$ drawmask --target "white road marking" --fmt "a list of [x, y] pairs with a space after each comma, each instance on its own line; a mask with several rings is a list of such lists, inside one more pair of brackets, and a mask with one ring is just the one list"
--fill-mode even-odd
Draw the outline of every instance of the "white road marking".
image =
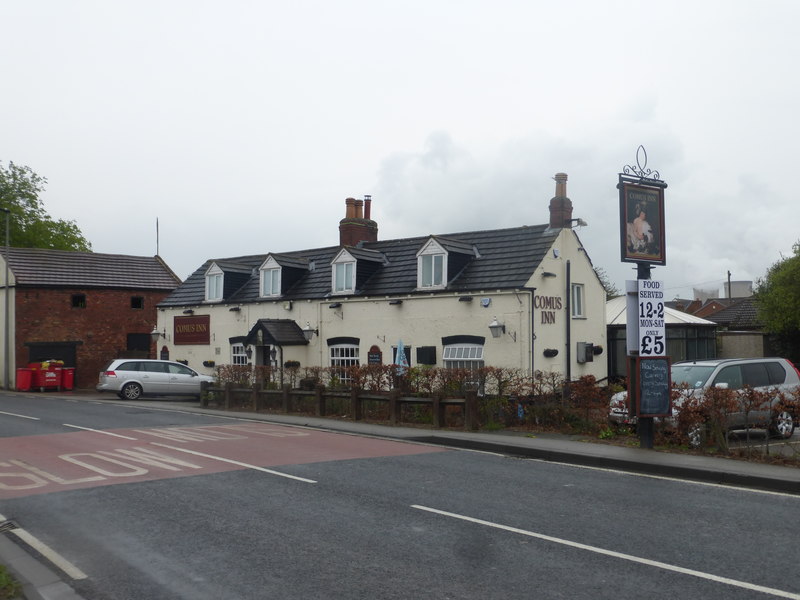
[[318, 483], [314, 480], [308, 479], [292, 475], [246, 463], [234, 460], [195, 451], [184, 448], [176, 447], [161, 443], [151, 442], [152, 445], [167, 448], [173, 450], [190, 454], [215, 460], [274, 475], [291, 479], [307, 483]]
[[[75, 580], [86, 579], [88, 576], [78, 568], [27, 531], [18, 527], [9, 531], [16, 535], [27, 544], [34, 549], [69, 576]], [[0, 515], [0, 521], [5, 521], [6, 517]]]
[[91, 432], [98, 433], [111, 436], [125, 439], [129, 440], [138, 441], [138, 439], [136, 438], [101, 430], [97, 430], [92, 428], [83, 427], [75, 425], [68, 424], [64, 423], [63, 426]]
[[604, 467], [590, 466], [543, 459], [530, 459], [524, 458], [524, 460], [546, 464], [551, 464], [574, 468], [592, 470], [617, 474], [628, 476], [645, 478], [689, 484], [745, 492], [794, 498], [794, 499], [800, 499], [797, 494], [743, 487], [729, 484], [722, 484], [689, 479], [655, 475], [630, 471], [626, 471]]
[[615, 558], [703, 579], [748, 590], [792, 600], [800, 600], [800, 594], [754, 584], [682, 567], [584, 544], [564, 539], [483, 520], [419, 505], [411, 505], [412, 508], [456, 519], [547, 541]]
[[0, 411], [0, 414], [22, 418], [26, 419], [35, 420], [42, 420], [39, 418], [13, 413], [8, 412]]

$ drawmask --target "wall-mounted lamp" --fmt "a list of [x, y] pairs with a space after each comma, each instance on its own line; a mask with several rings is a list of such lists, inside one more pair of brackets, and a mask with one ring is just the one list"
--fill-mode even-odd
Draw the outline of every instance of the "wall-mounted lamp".
[[[489, 328], [493, 338], [498, 338], [502, 336], [502, 334], [506, 332], [505, 324], [498, 321], [496, 317], [494, 317], [494, 320], [489, 324]], [[512, 331], [509, 331], [508, 334], [516, 343], [516, 333]]]
[[334, 309], [339, 308], [343, 305], [339, 302], [335, 302], [330, 304], [329, 303], [329, 308]]
[[580, 218], [576, 218], [572, 219], [569, 219], [565, 220], [565, 226], [569, 227], [573, 223], [574, 223], [579, 227], [588, 226], [588, 223], [584, 220]]
[[558, 355], [558, 349], [546, 349], [542, 352], [544, 356], [550, 358], [554, 357]]
[[546, 271], [545, 270], [542, 274], [543, 277], [555, 277], [558, 276], [554, 273]]
[[460, 296], [459, 298], [459, 302], [471, 302], [473, 301], [473, 297], [471, 296]]
[[318, 335], [318, 330], [311, 327], [308, 320], [306, 326], [302, 330], [303, 335], [306, 340], [310, 342], [314, 334]]
[[229, 311], [233, 312], [237, 312], [241, 311], [241, 307], [237, 306], [234, 306], [229, 309]]
[[166, 334], [165, 330], [162, 332], [158, 331], [157, 326], [154, 326], [154, 327], [150, 334], [151, 340], [154, 342], [158, 342], [159, 338], [163, 337], [166, 338]]
[[194, 313], [193, 309], [187, 309], [183, 311], [183, 314], [188, 315], [190, 315], [194, 314]]
[[501, 336], [505, 331], [505, 325], [498, 322], [497, 318], [495, 316], [494, 319], [489, 325], [489, 328], [493, 338], [497, 338]]
[[389, 303], [391, 305], [400, 305], [404, 302], [403, 301], [402, 299], [392, 299], [394, 300], [390, 300]]

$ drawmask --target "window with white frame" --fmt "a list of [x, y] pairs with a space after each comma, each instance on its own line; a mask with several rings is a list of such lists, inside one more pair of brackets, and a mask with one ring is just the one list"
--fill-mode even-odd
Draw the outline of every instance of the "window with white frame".
[[428, 254], [420, 257], [420, 283], [419, 287], [442, 287], [444, 284], [444, 272], [445, 254]]
[[281, 295], [281, 270], [278, 266], [277, 268], [269, 268], [261, 270], [261, 297], [273, 296], [277, 296]]
[[453, 344], [444, 346], [443, 351], [443, 362], [444, 368], [455, 369], [464, 369], [475, 370], [484, 366], [483, 353], [483, 346], [478, 344]]
[[417, 288], [441, 288], [445, 287], [447, 280], [447, 254], [440, 244], [435, 239], [430, 239], [417, 254]]
[[347, 368], [359, 365], [359, 346], [352, 344], [338, 344], [329, 346], [330, 360], [330, 364], [332, 368], [332, 374], [339, 378], [340, 382], [346, 384], [351, 382], [351, 378]]
[[572, 318], [585, 318], [585, 307], [584, 284], [574, 283], [571, 286], [571, 312]]
[[334, 293], [342, 293], [354, 291], [355, 285], [354, 286], [355, 265], [354, 261], [335, 263], [333, 266], [333, 289]]
[[235, 343], [231, 345], [231, 364], [236, 365], [247, 365], [248, 363], [245, 346], [240, 343]]
[[223, 280], [224, 274], [215, 264], [206, 272], [206, 292], [205, 297], [206, 301], [218, 301], [223, 299]]

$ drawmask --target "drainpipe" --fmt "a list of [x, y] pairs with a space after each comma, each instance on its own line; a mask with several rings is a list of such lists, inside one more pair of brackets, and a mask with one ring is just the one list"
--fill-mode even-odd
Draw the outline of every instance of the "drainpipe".
[[532, 377], [534, 373], [534, 365], [535, 361], [534, 354], [536, 336], [535, 333], [535, 296], [536, 288], [524, 288], [530, 295], [530, 309], [529, 313], [530, 319], [530, 336], [529, 353], [530, 373]]
[[565, 317], [566, 323], [566, 365], [565, 374], [564, 399], [568, 396], [570, 381], [571, 383], [571, 265], [570, 260], [566, 260], [566, 288], [565, 292], [566, 302], [566, 313]]

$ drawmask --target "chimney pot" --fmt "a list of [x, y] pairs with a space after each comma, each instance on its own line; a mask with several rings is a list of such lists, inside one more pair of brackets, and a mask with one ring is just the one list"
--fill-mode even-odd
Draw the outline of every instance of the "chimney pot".
[[355, 200], [355, 218], [360, 219], [364, 218], [363, 217], [363, 213], [362, 209], [363, 205], [363, 201], [361, 200]]
[[566, 184], [568, 177], [567, 173], [556, 173], [554, 178], [556, 182], [556, 186], [555, 197], [567, 197], [566, 188]]
[[364, 218], [368, 220], [371, 219], [371, 195], [364, 195]]
[[356, 202], [354, 198], [346, 198], [346, 214], [345, 218], [355, 218], [355, 202]]

